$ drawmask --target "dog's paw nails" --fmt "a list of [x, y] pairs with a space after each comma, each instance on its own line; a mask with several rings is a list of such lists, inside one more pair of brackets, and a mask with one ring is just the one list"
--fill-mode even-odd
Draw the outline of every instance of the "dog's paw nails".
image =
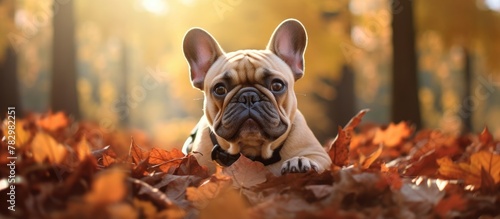
[[317, 172], [319, 172], [319, 165], [314, 161], [308, 158], [304, 157], [293, 157], [293, 158], [286, 160], [282, 165], [281, 170], [281, 174], [283, 175], [289, 173], [302, 173], [307, 172], [312, 169]]

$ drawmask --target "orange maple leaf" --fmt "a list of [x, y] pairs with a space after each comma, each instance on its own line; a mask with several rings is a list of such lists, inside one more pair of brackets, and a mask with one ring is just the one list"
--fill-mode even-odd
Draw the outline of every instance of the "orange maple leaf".
[[66, 115], [62, 112], [53, 113], [49, 112], [48, 114], [40, 119], [36, 122], [38, 126], [42, 127], [42, 128], [52, 132], [64, 127], [68, 126], [69, 122], [69, 120]]
[[408, 124], [405, 122], [401, 122], [397, 124], [397, 125], [393, 123], [390, 123], [388, 127], [384, 130], [380, 129], [377, 130], [375, 136], [373, 140], [373, 143], [377, 145], [382, 143], [384, 146], [389, 147], [393, 147], [398, 145], [405, 139], [411, 135], [412, 131]]
[[149, 154], [149, 159], [148, 161], [151, 165], [159, 167], [163, 172], [168, 172], [168, 171], [171, 167], [175, 168], [179, 166], [182, 160], [185, 156], [181, 151], [175, 148], [169, 152], [165, 150], [157, 148], [153, 148]]
[[495, 184], [500, 183], [500, 155], [494, 154], [488, 151], [480, 151], [471, 155], [470, 162], [455, 163], [448, 157], [444, 157], [437, 160], [439, 167], [438, 171], [440, 175], [448, 178], [455, 179], [463, 179], [467, 185], [471, 185], [475, 188], [480, 188], [482, 184], [482, 169], [491, 176]]

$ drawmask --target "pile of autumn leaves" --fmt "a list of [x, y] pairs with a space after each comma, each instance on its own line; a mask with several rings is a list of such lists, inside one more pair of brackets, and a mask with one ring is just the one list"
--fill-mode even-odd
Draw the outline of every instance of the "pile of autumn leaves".
[[[210, 175], [205, 167], [201, 167], [191, 155], [184, 156], [177, 148], [169, 151], [156, 147], [150, 147], [152, 143], [139, 132], [107, 131], [91, 123], [70, 121], [63, 113], [33, 114], [16, 121], [16, 212], [4, 208], [0, 209], [0, 217], [5, 218], [479, 218], [492, 218], [500, 214], [500, 141], [495, 141], [487, 129], [478, 135], [450, 136], [435, 130], [423, 130], [415, 133], [407, 123], [391, 124], [385, 127], [359, 124], [366, 111], [362, 111], [343, 128], [339, 128], [337, 138], [325, 146], [334, 163], [331, 170], [318, 174], [314, 172], [274, 176], [260, 163], [250, 161], [243, 156], [229, 168], [219, 168], [215, 174]], [[7, 193], [6, 177], [8, 173], [7, 144], [2, 139], [0, 157], [0, 189], [2, 194]], [[6, 127], [2, 126], [0, 137], [6, 133]]]

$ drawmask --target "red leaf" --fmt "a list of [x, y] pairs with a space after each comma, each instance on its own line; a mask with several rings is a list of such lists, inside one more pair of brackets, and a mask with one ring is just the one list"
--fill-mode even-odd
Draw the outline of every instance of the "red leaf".
[[328, 153], [332, 161], [332, 170], [335, 169], [335, 166], [340, 167], [347, 166], [349, 162], [349, 153], [352, 134], [354, 129], [361, 121], [364, 115], [370, 110], [364, 109], [359, 112], [358, 114], [353, 117], [343, 129], [339, 125], [338, 129], [338, 133], [336, 137], [333, 141], [329, 148]]

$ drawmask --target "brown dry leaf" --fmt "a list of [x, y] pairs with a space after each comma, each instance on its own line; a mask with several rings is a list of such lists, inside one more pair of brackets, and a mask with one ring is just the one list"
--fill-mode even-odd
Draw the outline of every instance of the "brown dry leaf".
[[464, 162], [456, 164], [448, 157], [444, 157], [436, 161], [439, 165], [439, 174], [445, 177], [452, 179], [463, 179], [467, 185], [472, 185], [476, 188], [480, 188], [482, 183], [481, 171], [482, 167], [493, 179], [495, 184], [500, 183], [500, 156], [487, 151], [480, 151], [471, 155], [470, 162]]
[[362, 154], [360, 154], [360, 159], [359, 164], [360, 162], [360, 167], [363, 169], [368, 169], [373, 163], [382, 153], [383, 149], [383, 145], [379, 145], [379, 148], [367, 157], [366, 157]]
[[[350, 142], [351, 138], [351, 134], [344, 130], [339, 126], [338, 129], [338, 134], [334, 141], [333, 142], [328, 153], [332, 161], [332, 165], [339, 167], [348, 166], [349, 156]], [[332, 169], [334, 169], [334, 166], [332, 166]]]
[[116, 158], [114, 158], [114, 157], [107, 154], [103, 154], [102, 157], [102, 163], [104, 167], [107, 167], [115, 163], [116, 163]]
[[69, 122], [69, 120], [66, 115], [62, 112], [53, 113], [49, 112], [48, 114], [37, 121], [36, 120], [36, 124], [44, 129], [45, 129], [52, 132], [64, 127], [68, 126]]
[[266, 175], [271, 174], [264, 166], [261, 162], [255, 162], [244, 156], [240, 156], [238, 160], [229, 167], [223, 168], [222, 173], [229, 176], [233, 179], [233, 186], [237, 188], [249, 188], [262, 183], [266, 181]]
[[59, 164], [63, 161], [67, 153], [67, 149], [62, 145], [55, 140], [49, 135], [42, 132], [38, 132], [31, 143], [31, 147], [34, 159], [38, 162], [43, 162], [47, 159], [50, 163]]
[[136, 144], [133, 138], [131, 138], [131, 140], [129, 152], [129, 158], [131, 158], [133, 163], [136, 165], [147, 159], [148, 159], [150, 151], [147, 150], [142, 148]]
[[452, 194], [452, 195], [446, 198], [441, 200], [434, 208], [434, 211], [442, 218], [448, 218], [447, 216], [450, 212], [455, 211], [462, 211], [466, 209], [467, 203], [467, 202], [461, 195], [457, 194]]
[[382, 143], [384, 146], [389, 147], [393, 147], [398, 145], [405, 139], [411, 135], [412, 131], [408, 124], [405, 122], [401, 122], [396, 125], [392, 123], [390, 123], [388, 127], [384, 130], [383, 130], [379, 128], [377, 131], [373, 140], [373, 143], [377, 145]]
[[243, 199], [239, 193], [234, 190], [230, 189], [226, 189], [219, 195], [208, 203], [208, 205], [200, 211], [199, 219], [207, 219], [212, 218], [223, 219], [227, 218], [228, 219], [238, 218], [239, 219], [249, 219], [250, 217], [246, 210], [248, 209]]
[[91, 151], [90, 150], [90, 145], [86, 139], [84, 135], [82, 138], [77, 144], [74, 148], [76, 153], [79, 160], [79, 161], [83, 161], [84, 160], [86, 156], [90, 155]]
[[196, 157], [191, 154], [188, 154], [187, 157], [183, 158], [179, 166], [176, 170], [174, 174], [177, 175], [193, 175], [201, 177], [203, 179], [208, 178], [210, 175], [207, 167], [199, 165], [198, 160], [197, 162]]
[[149, 154], [149, 157], [148, 162], [152, 165], [160, 168], [160, 170], [164, 172], [168, 172], [170, 168], [175, 167], [173, 168], [177, 168], [180, 164], [182, 160], [185, 156], [181, 151], [175, 148], [169, 152], [165, 150], [157, 148], [153, 148]]
[[396, 190], [400, 190], [403, 184], [403, 182], [400, 176], [396, 167], [387, 167], [385, 163], [381, 165], [381, 178], [377, 183], [379, 184], [375, 187], [382, 188], [386, 186], [384, 185], [389, 185], [391, 189]]
[[363, 117], [370, 109], [363, 109], [349, 121], [343, 129], [339, 125], [338, 129], [338, 133], [336, 137], [333, 141], [331, 145], [329, 146], [328, 153], [332, 161], [332, 170], [337, 168], [336, 167], [340, 167], [347, 166], [349, 162], [349, 152], [351, 143], [351, 139], [353, 134], [354, 129], [358, 126], [361, 121]]
[[208, 205], [209, 201], [217, 197], [220, 193], [228, 188], [232, 185], [231, 178], [228, 176], [222, 174], [219, 168], [216, 173], [211, 176], [208, 180], [204, 182], [198, 187], [190, 187], [186, 189], [187, 200], [191, 201], [194, 207], [200, 209], [205, 207]]
[[120, 202], [124, 198], [127, 193], [127, 188], [125, 184], [126, 175], [125, 171], [119, 168], [111, 168], [98, 173], [97, 176], [93, 182], [91, 187], [91, 191], [85, 195], [86, 202], [91, 203], [109, 204], [114, 203]]
[[344, 128], [344, 130], [349, 131], [353, 131], [359, 124], [366, 113], [370, 111], [369, 109], [364, 109], [362, 110], [361, 110], [348, 122]]
[[487, 127], [485, 127], [481, 133], [480, 132], [479, 139], [480, 141], [483, 146], [484, 148], [492, 143], [493, 143], [493, 137], [491, 133], [489, 131]]

